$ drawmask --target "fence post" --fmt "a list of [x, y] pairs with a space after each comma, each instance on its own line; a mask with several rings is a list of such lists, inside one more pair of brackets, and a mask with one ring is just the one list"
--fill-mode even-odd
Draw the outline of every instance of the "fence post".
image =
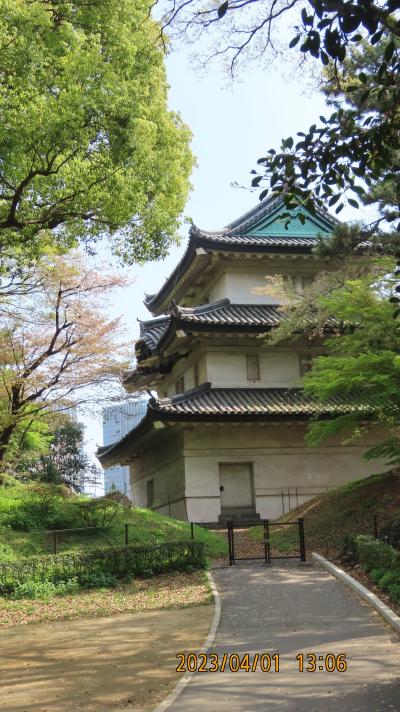
[[229, 556], [229, 566], [233, 566], [235, 562], [234, 559], [234, 544], [233, 529], [233, 525], [232, 521], [229, 520], [227, 523], [228, 529], [228, 534]]
[[57, 554], [57, 531], [54, 531], [53, 534], [53, 548], [54, 554]]
[[128, 546], [129, 540], [129, 524], [127, 523], [125, 523], [125, 546]]
[[298, 521], [299, 531], [300, 553], [300, 558], [301, 562], [305, 562], [306, 560], [305, 540], [304, 531], [304, 519], [300, 517]]
[[378, 530], [377, 515], [375, 514], [373, 515], [374, 521], [374, 531], [375, 539], [378, 539]]
[[190, 523], [191, 533], [191, 540], [194, 540], [194, 527], [192, 522]]
[[270, 564], [270, 553], [269, 532], [269, 520], [265, 518], [264, 523], [264, 542], [265, 558], [266, 564]]

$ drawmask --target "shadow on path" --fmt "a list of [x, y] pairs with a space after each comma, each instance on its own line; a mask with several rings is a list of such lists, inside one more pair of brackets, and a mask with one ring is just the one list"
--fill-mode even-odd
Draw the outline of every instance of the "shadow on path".
[[[250, 654], [250, 660], [256, 652], [279, 653], [279, 672], [212, 672], [196, 673], [181, 695], [171, 707], [169, 712], [221, 712], [226, 709], [232, 712], [274, 711], [291, 712], [400, 712], [400, 640], [383, 622], [379, 616], [327, 572], [313, 566], [291, 563], [271, 566], [244, 564], [214, 571], [214, 576], [221, 596], [222, 610], [221, 619], [212, 651], [221, 656], [226, 653]], [[319, 656], [345, 654], [349, 668], [344, 672], [319, 671]], [[310, 652], [317, 654], [317, 670], [313, 672], [299, 672], [298, 654]]]

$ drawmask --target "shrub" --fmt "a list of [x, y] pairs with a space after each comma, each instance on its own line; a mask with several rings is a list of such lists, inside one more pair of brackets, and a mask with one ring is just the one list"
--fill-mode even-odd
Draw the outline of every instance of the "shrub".
[[400, 554], [392, 547], [380, 540], [376, 540], [372, 536], [366, 535], [347, 536], [345, 544], [345, 557], [353, 563], [360, 563], [367, 572], [373, 569], [381, 569], [386, 570], [395, 567], [396, 565], [400, 567]]
[[55, 593], [58, 595], [69, 595], [77, 593], [79, 591], [80, 587], [79, 583], [76, 577], [75, 577], [62, 582], [62, 581], [57, 584]]
[[78, 504], [81, 517], [85, 527], [109, 527], [112, 523], [119, 512], [121, 512], [123, 508], [121, 503], [106, 495], [106, 496], [95, 499], [82, 502]]
[[6, 527], [25, 532], [47, 529], [58, 529], [79, 527], [82, 523], [82, 518], [79, 509], [80, 502], [68, 499], [60, 495], [56, 489], [48, 487], [47, 492], [44, 487], [39, 485], [35, 488], [26, 486], [26, 490], [22, 492], [20, 499], [10, 499], [9, 503], [3, 502], [3, 509], [0, 513], [0, 525]]
[[99, 572], [97, 573], [91, 573], [84, 575], [80, 577], [80, 584], [82, 588], [91, 589], [105, 588], [114, 587], [117, 583], [117, 578], [113, 575], [106, 572]]
[[[18, 558], [17, 557], [17, 556], [10, 545], [7, 544], [0, 541], [0, 561], [12, 561]], [[0, 532], [0, 537], [1, 535], [1, 530]]]
[[12, 594], [12, 599], [46, 599], [55, 595], [68, 595], [77, 593], [80, 587], [76, 578], [65, 581], [61, 581], [57, 585], [50, 581], [38, 581], [31, 578], [23, 583], [18, 583], [15, 588]]
[[382, 590], [387, 591], [395, 601], [400, 602], [400, 552], [384, 542], [365, 535], [359, 535], [350, 537], [346, 540], [346, 556], [354, 563], [359, 563], [367, 573], [368, 571], [372, 579]]
[[396, 548], [400, 549], [400, 519], [395, 519], [381, 529], [380, 537], [384, 539], [386, 538], [389, 544]]
[[50, 581], [38, 581], [30, 579], [22, 583], [17, 584], [12, 594], [12, 599], [27, 599], [48, 598], [56, 593], [57, 587]]
[[176, 541], [145, 547], [131, 546], [93, 550], [82, 553], [62, 553], [54, 555], [40, 556], [0, 564], [0, 595], [11, 596], [23, 584], [30, 582], [42, 583], [51, 582], [56, 588], [59, 584], [74, 580], [81, 588], [96, 582], [101, 586], [114, 585], [116, 580], [129, 576], [151, 575], [174, 570], [185, 570], [189, 567], [194, 568], [204, 568], [206, 564], [203, 544], [195, 541], [185, 542]]
[[370, 573], [370, 575], [375, 584], [380, 584], [381, 579], [386, 575], [382, 569], [373, 569]]
[[393, 583], [388, 587], [388, 591], [390, 595], [396, 602], [400, 603], [400, 577], [397, 583]]
[[400, 582], [400, 572], [395, 570], [393, 571], [388, 571], [382, 574], [379, 581], [379, 585], [383, 590], [388, 591], [390, 587], [393, 583]]

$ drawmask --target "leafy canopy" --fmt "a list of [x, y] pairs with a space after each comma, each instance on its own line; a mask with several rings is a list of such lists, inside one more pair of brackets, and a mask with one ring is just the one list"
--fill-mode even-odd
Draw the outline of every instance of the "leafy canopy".
[[[324, 401], [336, 395], [347, 396], [365, 403], [372, 407], [374, 414], [373, 421], [385, 427], [386, 434], [378, 445], [367, 452], [367, 457], [387, 456], [393, 462], [400, 462], [400, 325], [393, 317], [393, 305], [386, 299], [393, 287], [393, 277], [384, 275], [378, 278], [366, 274], [360, 278], [346, 281], [344, 286], [320, 297], [316, 304], [326, 318], [333, 318], [342, 327], [335, 336], [325, 340], [327, 355], [314, 358], [312, 369], [303, 378], [305, 393]], [[351, 414], [328, 421], [317, 421], [311, 424], [307, 440], [312, 444], [317, 444], [346, 428], [351, 430], [354, 434], [364, 427], [360, 415]]]
[[0, 0], [0, 254], [12, 248], [23, 255], [34, 256], [53, 249], [68, 249], [79, 241], [89, 243], [101, 237], [108, 237], [115, 253], [127, 262], [155, 259], [166, 254], [187, 197], [193, 160], [189, 147], [190, 133], [179, 117], [167, 109], [167, 88], [162, 49], [157, 41], [158, 27], [149, 17], [150, 0]]
[[50, 437], [51, 441], [45, 453], [28, 455], [23, 462], [22, 470], [29, 478], [58, 485], [62, 484], [76, 492], [82, 492], [86, 484], [95, 484], [98, 480], [98, 472], [96, 466], [92, 464], [83, 449], [84, 441], [84, 430], [83, 426], [67, 417], [55, 429]]
[[98, 402], [111, 397], [129, 362], [132, 345], [126, 342], [118, 319], [108, 319], [106, 313], [107, 299], [111, 290], [125, 285], [127, 281], [120, 276], [88, 265], [78, 253], [70, 252], [67, 258], [58, 256], [42, 261], [32, 269], [31, 276], [35, 289], [17, 297], [13, 294], [0, 305], [2, 316], [0, 332], [0, 461], [23, 446], [28, 433], [33, 432], [40, 420], [54, 420], [54, 413], [65, 407], [81, 403]]

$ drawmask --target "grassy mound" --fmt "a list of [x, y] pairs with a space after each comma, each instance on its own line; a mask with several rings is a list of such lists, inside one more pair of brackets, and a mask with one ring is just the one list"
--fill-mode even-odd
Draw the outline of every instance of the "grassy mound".
[[[54, 535], [46, 530], [58, 530], [56, 543], [57, 551], [81, 552], [104, 547], [117, 547], [124, 546], [126, 533], [125, 525], [128, 524], [128, 544], [146, 546], [176, 541], [188, 541], [191, 537], [190, 524], [161, 515], [146, 509], [118, 507], [110, 525], [104, 527], [102, 523], [96, 528], [81, 530], [86, 525], [82, 513], [82, 506], [91, 501], [86, 496], [73, 496], [66, 488], [33, 483], [10, 482], [0, 488], [0, 561], [10, 561], [29, 556], [54, 552]], [[194, 539], [204, 543], [207, 556], [218, 556], [226, 553], [227, 545], [225, 539], [200, 527], [194, 527]], [[60, 529], [71, 529], [67, 532], [61, 532]]]
[[[315, 551], [329, 558], [336, 559], [341, 556], [346, 536], [350, 534], [374, 534], [374, 515], [377, 515], [378, 530], [385, 529], [392, 521], [400, 519], [400, 474], [396, 472], [389, 472], [348, 483], [329, 492], [318, 496], [288, 514], [282, 520], [292, 520], [303, 516], [305, 527], [305, 536], [307, 552]], [[295, 527], [281, 528], [273, 534], [273, 545], [279, 550], [285, 553], [297, 545], [297, 532]]]

